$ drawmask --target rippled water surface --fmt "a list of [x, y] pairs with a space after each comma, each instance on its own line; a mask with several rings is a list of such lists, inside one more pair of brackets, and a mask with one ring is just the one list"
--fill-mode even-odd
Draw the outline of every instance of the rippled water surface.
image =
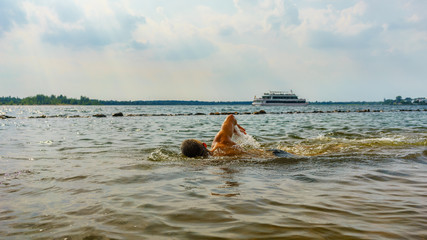
[[[210, 143], [224, 120], [225, 115], [208, 115], [212, 112], [255, 112], [261, 108], [237, 106], [107, 106], [103, 107], [63, 106], [0, 106], [0, 115], [13, 116], [17, 118], [0, 119], [0, 239], [269, 239], [427, 239], [427, 113], [422, 106], [402, 107], [380, 106], [314, 106], [287, 108], [262, 108], [269, 113], [296, 111], [303, 113], [288, 114], [236, 115], [237, 120], [253, 138], [245, 148], [280, 149], [295, 154], [289, 157], [212, 157], [208, 159], [187, 159], [179, 153], [180, 142], [189, 137]], [[157, 116], [111, 117], [116, 112], [127, 114], [173, 114], [176, 116]], [[371, 112], [359, 113], [355, 110], [370, 108]], [[30, 118], [30, 116], [61, 116], [50, 118]], [[351, 111], [343, 113], [325, 113], [334, 110]], [[175, 115], [201, 112], [207, 115]], [[101, 113], [108, 116], [104, 118], [90, 117]], [[77, 114], [80, 118], [66, 118]]]

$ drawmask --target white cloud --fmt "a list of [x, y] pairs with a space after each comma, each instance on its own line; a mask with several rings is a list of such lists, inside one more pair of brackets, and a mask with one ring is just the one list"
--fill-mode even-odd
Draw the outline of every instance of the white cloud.
[[136, 42], [149, 46], [150, 59], [154, 61], [165, 60], [177, 61], [184, 60], [195, 60], [208, 57], [216, 51], [214, 44], [202, 36], [201, 30], [185, 22], [174, 22], [167, 19], [157, 22], [149, 18], [146, 24], [137, 26], [139, 27], [134, 31], [133, 36]]
[[407, 17], [407, 20], [408, 22], [415, 23], [420, 22], [421, 18], [422, 17], [420, 17], [416, 14], [411, 15], [408, 19]]
[[[331, 44], [326, 45], [335, 45], [338, 47], [346, 46], [345, 42], [350, 42], [350, 45], [354, 46], [351, 39], [354, 37], [356, 42], [363, 41], [358, 35], [366, 33], [369, 29], [373, 28], [373, 24], [365, 21], [363, 17], [367, 8], [367, 4], [362, 1], [348, 8], [342, 9], [336, 9], [331, 5], [319, 9], [309, 8], [300, 10], [299, 16], [302, 22], [297, 28], [289, 29], [288, 34], [293, 37], [302, 44], [308, 44], [312, 46], [323, 46], [325, 41], [331, 41]], [[325, 36], [329, 39], [324, 39]]]
[[339, 11], [339, 16], [335, 24], [336, 32], [341, 33], [347, 35], [355, 35], [371, 27], [371, 24], [368, 23], [364, 23], [362, 18], [359, 18], [365, 14], [367, 6], [365, 2], [361, 1], [354, 6], [350, 8]]
[[11, 30], [15, 25], [19, 25], [27, 23], [27, 20], [25, 14], [19, 1], [0, 1], [0, 38], [4, 32], [7, 32]]
[[[23, 5], [28, 18], [32, 20], [30, 24], [40, 27], [40, 38], [46, 42], [53, 44], [73, 47], [74, 49], [82, 47], [100, 47], [120, 42], [123, 43], [129, 43], [133, 41], [128, 41], [137, 25], [145, 23], [145, 18], [140, 15], [133, 15], [127, 11], [123, 6], [114, 4], [104, 1], [85, 1], [77, 6], [68, 1], [65, 1], [60, 4], [55, 2], [54, 5], [38, 4], [31, 2], [25, 2]], [[68, 14], [67, 10], [73, 12]]]
[[70, 31], [78, 29], [83, 29], [82, 23], [81, 21], [77, 22], [71, 22], [65, 21], [64, 23], [61, 19], [61, 15], [56, 12], [54, 8], [46, 6], [40, 5], [35, 4], [31, 2], [23, 2], [23, 10], [25, 11], [27, 18], [31, 20], [30, 25], [36, 26], [40, 29], [40, 33], [49, 32], [51, 27], [55, 27]]

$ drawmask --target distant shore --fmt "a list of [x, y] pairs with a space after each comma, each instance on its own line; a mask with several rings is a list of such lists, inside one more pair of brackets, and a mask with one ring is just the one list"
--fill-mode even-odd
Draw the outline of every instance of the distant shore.
[[[0, 97], [0, 105], [251, 105], [253, 101], [217, 101], [177, 100], [148, 100], [128, 101], [106, 100], [91, 99], [87, 97], [81, 96], [80, 99], [69, 98], [62, 95], [57, 96], [53, 95], [49, 96], [39, 94], [35, 96], [22, 98], [14, 97]], [[394, 100], [385, 99], [384, 101], [359, 101], [337, 102], [328, 101], [320, 102], [309, 102], [310, 105], [427, 105], [424, 97], [424, 101], [413, 101], [409, 98], [403, 99], [399, 96]]]
[[253, 102], [249, 101], [203, 101], [191, 100], [187, 101], [179, 100], [146, 100], [128, 101], [106, 100], [91, 99], [82, 95], [79, 99], [71, 98], [61, 95], [57, 96], [53, 95], [49, 96], [39, 94], [35, 96], [23, 98], [13, 97], [0, 97], [0, 105], [249, 105]]

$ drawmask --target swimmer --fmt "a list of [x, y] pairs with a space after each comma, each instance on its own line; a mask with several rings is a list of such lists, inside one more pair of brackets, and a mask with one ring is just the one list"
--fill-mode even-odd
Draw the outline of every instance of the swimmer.
[[246, 130], [238, 124], [236, 119], [235, 119], [234, 115], [229, 115], [225, 120], [222, 125], [220, 131], [216, 135], [213, 141], [211, 146], [211, 150], [208, 150], [206, 143], [193, 139], [189, 139], [184, 141], [181, 145], [181, 150], [184, 155], [188, 157], [206, 157], [210, 155], [217, 156], [224, 156], [237, 155], [243, 153], [243, 150], [232, 140], [233, 134], [239, 134], [237, 128], [241, 133], [246, 134]]
[[[181, 145], [181, 151], [185, 156], [190, 157], [198, 157], [219, 156], [232, 156], [239, 155], [248, 154], [249, 152], [245, 150], [235, 142], [232, 139], [234, 134], [238, 135], [242, 134], [246, 135], [246, 130], [238, 124], [236, 118], [231, 113], [225, 120], [222, 125], [220, 131], [216, 135], [213, 141], [211, 146], [211, 150], [207, 150], [207, 144], [195, 139], [188, 139], [184, 141]], [[278, 156], [280, 154], [284, 154], [287, 152], [280, 150], [273, 150], [266, 154], [270, 155], [272, 154]], [[256, 155], [264, 154], [265, 156], [266, 152], [261, 150], [250, 151], [250, 155], [256, 152]]]

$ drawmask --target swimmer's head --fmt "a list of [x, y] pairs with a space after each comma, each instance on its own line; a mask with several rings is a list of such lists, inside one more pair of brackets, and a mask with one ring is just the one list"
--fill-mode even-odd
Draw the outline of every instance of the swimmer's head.
[[209, 154], [209, 152], [206, 147], [206, 144], [194, 139], [188, 139], [184, 141], [183, 141], [181, 145], [181, 153], [188, 157], [207, 157]]

